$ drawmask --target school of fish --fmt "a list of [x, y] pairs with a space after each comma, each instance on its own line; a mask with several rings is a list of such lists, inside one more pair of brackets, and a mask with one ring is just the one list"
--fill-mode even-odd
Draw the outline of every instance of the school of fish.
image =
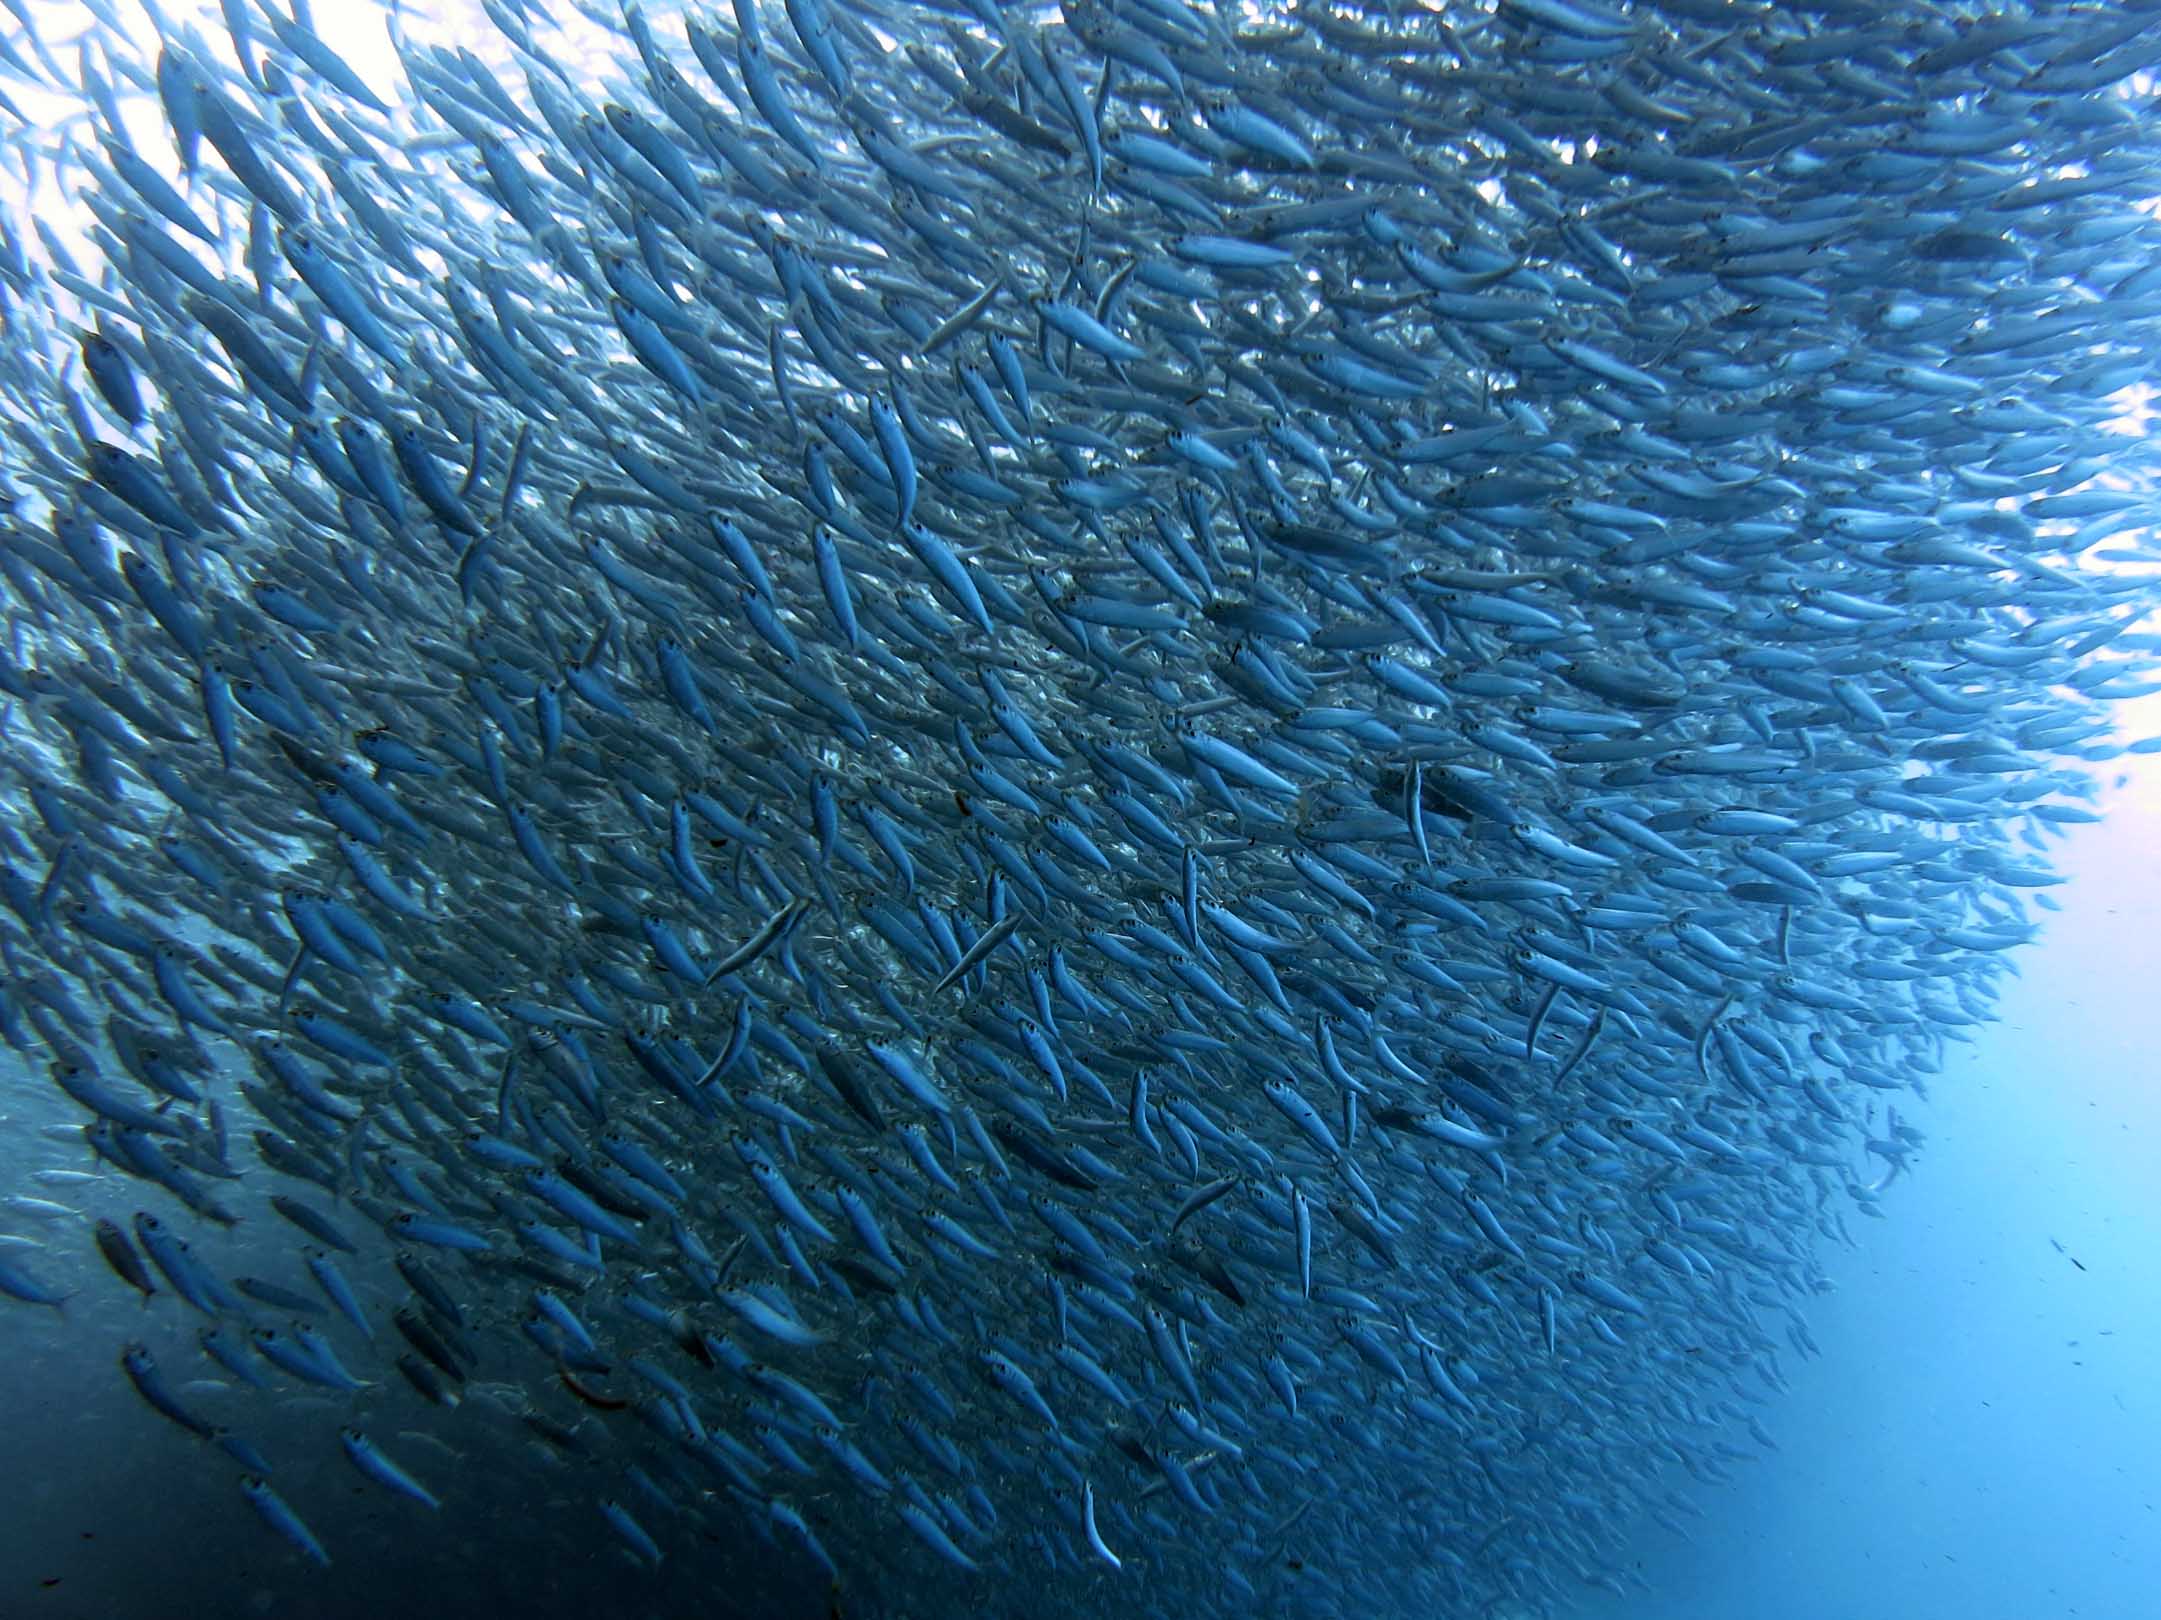
[[[2161, 298], [2153, 93], [2161, 4], [1519, 0], [1466, 4], [737, 0], [732, 9], [478, 0], [486, 50], [394, 26], [400, 83], [372, 83], [277, 0], [222, 0], [220, 30], [96, 0], [77, 38], [12, 0], [0, 60], [7, 166], [86, 205], [84, 247], [19, 216], [0, 239], [0, 549], [5, 615], [0, 1032], [75, 1157], [76, 1246], [149, 1301], [137, 1337], [83, 1343], [202, 1449], [200, 1476], [317, 1564], [339, 1557], [341, 1498], [290, 1484], [275, 1414], [295, 1394], [347, 1401], [350, 1467], [429, 1526], [482, 1511], [485, 1489], [393, 1438], [402, 1426], [519, 1425], [570, 1461], [596, 1538], [640, 1566], [702, 1556], [693, 1529], [816, 1563], [860, 1613], [1065, 1612], [1082, 1590], [1142, 1613], [1545, 1615], [1627, 1582], [1626, 1537], [1757, 1452], [1822, 1268], [1922, 1145], [1898, 1108], [1979, 1033], [2113, 742], [2110, 702], [2155, 691], [2147, 446], [2115, 423], [2151, 371]], [[0, 1247], [12, 1318], [63, 1298], [57, 1254]]]

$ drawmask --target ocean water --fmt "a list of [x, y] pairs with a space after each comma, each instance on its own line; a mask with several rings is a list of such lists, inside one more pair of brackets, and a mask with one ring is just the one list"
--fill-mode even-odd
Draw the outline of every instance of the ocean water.
[[0, 1041], [0, 1349], [10, 1372], [0, 1616], [1317, 1615], [1809, 1620], [2155, 1614], [2161, 1206], [2151, 1004], [2161, 900], [2150, 443], [2160, 9], [1506, 0], [1493, 5], [887, 4], [24, 5], [0, 17]]
[[1991, 1030], [1930, 1107], [1931, 1156], [1900, 1202], [1827, 1267], [1839, 1286], [1811, 1316], [1824, 1355], [1801, 1366], [1774, 1423], [1780, 1449], [1725, 1488], [1692, 1492], [1707, 1516], [1689, 1521], [1690, 1541], [1647, 1532], [1634, 1549], [1648, 1593], [1586, 1612], [1624, 1616], [1952, 1614], [2130, 1616], [2147, 1612], [2155, 1572], [2156, 1408], [2137, 1346], [2152, 1331], [2157, 1214], [2147, 1163], [2157, 1117], [2144, 1054], [2151, 1023], [2123, 986], [2146, 983], [2152, 964], [2154, 800], [2133, 784], [2102, 827], [2084, 830], [2064, 850], [2065, 909], [2002, 1002], [2003, 1023]]

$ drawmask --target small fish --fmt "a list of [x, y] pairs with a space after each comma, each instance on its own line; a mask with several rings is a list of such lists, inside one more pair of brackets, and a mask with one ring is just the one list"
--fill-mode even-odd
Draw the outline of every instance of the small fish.
[[[757, 4], [695, 10], [484, 0], [463, 44], [399, 25], [391, 78], [308, 5], [220, 4], [219, 23], [12, 4], [0, 45], [8, 165], [32, 205], [0, 217], [0, 1038], [26, 1065], [0, 1275], [32, 1355], [111, 1355], [70, 1295], [74, 1221], [148, 1312], [197, 1315], [184, 1351], [144, 1329], [122, 1367], [150, 1415], [234, 1462], [264, 1523], [315, 1564], [345, 1489], [401, 1521], [415, 1559], [449, 1547], [451, 1474], [574, 1504], [609, 1573], [708, 1584], [720, 1498], [851, 1589], [956, 1581], [1073, 1607], [1082, 1582], [1146, 1583], [1135, 1611], [1517, 1614], [1583, 1582], [1626, 1590], [1625, 1525], [1663, 1521], [1763, 1449], [1829, 1260], [1927, 1158], [1912, 1099], [1954, 1084], [2045, 926], [2077, 903], [2058, 844], [2110, 835], [2111, 788], [2161, 746], [2118, 725], [2161, 688], [2139, 408], [2161, 331], [2147, 8], [1495, 0], [1484, 7]], [[451, 1413], [509, 1418], [514, 1446], [441, 1455]], [[357, 1479], [282, 1455], [326, 1411]], [[378, 1409], [393, 1381], [421, 1398], [401, 1432]], [[168, 1609], [210, 1602], [177, 1564]]]

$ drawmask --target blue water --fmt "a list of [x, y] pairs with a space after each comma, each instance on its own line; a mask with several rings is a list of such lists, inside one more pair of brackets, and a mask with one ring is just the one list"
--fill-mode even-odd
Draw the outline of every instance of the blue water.
[[1914, 1116], [1931, 1134], [1918, 1174], [1886, 1196], [1885, 1220], [1860, 1224], [1854, 1250], [1830, 1249], [1824, 1269], [1835, 1285], [1808, 1313], [1822, 1356], [1787, 1360], [1792, 1389], [1762, 1414], [1781, 1447], [1719, 1488], [1687, 1491], [1702, 1512], [1687, 1543], [1646, 1526], [1633, 1549], [1644, 1595], [1587, 1609], [1602, 1620], [1865, 1620], [1874, 1616], [2079, 1616], [2129, 1620], [2152, 1613], [2161, 1567], [2161, 1406], [2149, 1349], [2161, 1324], [2161, 1181], [2154, 1173], [2161, 1095], [2155, 1084], [2152, 987], [2161, 964], [2153, 919], [2161, 913], [2161, 812], [2148, 771], [2113, 803], [2108, 826], [2078, 830], [2062, 849], [2064, 909], [2002, 999], [2002, 1022], [1953, 1063]]

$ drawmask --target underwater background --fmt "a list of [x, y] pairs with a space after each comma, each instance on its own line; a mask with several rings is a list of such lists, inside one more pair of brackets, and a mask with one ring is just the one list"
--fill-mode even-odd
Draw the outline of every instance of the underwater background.
[[17, 4], [0, 17], [0, 612], [0, 1348], [11, 1376], [0, 1616], [1151, 1613], [1650, 1617], [2141, 1616], [2156, 1612], [2161, 1204], [2151, 1001], [2161, 900], [2149, 453], [2161, 7], [1979, 4], [1001, 5]]

